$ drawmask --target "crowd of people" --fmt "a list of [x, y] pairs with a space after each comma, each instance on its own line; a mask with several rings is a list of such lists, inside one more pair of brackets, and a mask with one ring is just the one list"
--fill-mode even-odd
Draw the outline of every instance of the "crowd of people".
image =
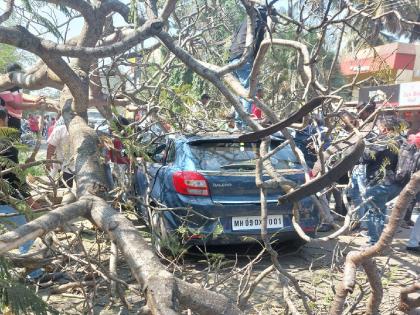
[[[365, 139], [366, 148], [361, 159], [354, 168], [350, 176], [351, 188], [348, 194], [354, 207], [358, 207], [358, 214], [361, 229], [366, 231], [371, 245], [376, 243], [381, 235], [386, 221], [387, 203], [400, 193], [412, 173], [420, 169], [419, 160], [420, 136], [419, 130], [410, 130], [404, 135], [402, 131], [401, 124], [394, 115], [383, 115], [374, 123], [363, 124], [375, 112], [376, 107], [374, 102], [360, 104], [357, 108], [357, 115], [347, 112], [344, 116], [345, 124], [341, 130], [332, 137], [325, 125], [323, 117], [313, 117], [308, 125], [295, 133], [295, 139], [310, 167], [315, 166], [318, 157], [317, 152], [324, 150], [328, 147], [331, 141], [346, 137], [356, 127], [362, 124], [366, 130], [370, 130]], [[272, 9], [270, 6], [255, 6], [256, 20], [253, 31], [254, 43], [246, 48], [247, 26], [246, 19], [233, 35], [230, 51], [229, 65], [237, 65], [233, 73], [245, 90], [249, 93], [251, 71], [266, 31], [267, 17]], [[407, 250], [420, 253], [420, 215], [415, 224], [411, 220], [412, 210], [420, 196], [417, 196], [408, 209], [402, 225], [409, 227], [413, 226]], [[256, 102], [250, 99], [241, 97], [240, 101], [246, 114], [263, 124], [267, 122]], [[228, 121], [228, 130], [232, 131], [246, 129], [246, 123], [235, 110], [235, 122]], [[258, 88], [255, 95], [250, 95], [253, 99], [261, 100], [263, 96], [263, 88]], [[326, 231], [333, 227], [323, 224], [320, 231]], [[312, 170], [312, 175], [316, 176], [320, 171], [319, 167]], [[244, 56], [245, 51], [249, 53]]]
[[33, 114], [29, 114], [28, 118], [22, 118], [22, 132], [25, 132], [33, 134], [37, 134], [40, 132], [43, 137], [47, 139], [51, 133], [55, 125], [56, 121], [56, 117], [51, 115], [44, 115], [44, 116]]
[[[376, 120], [368, 121], [377, 109], [374, 101], [368, 104], [360, 104], [357, 108], [357, 115], [348, 112], [343, 115], [344, 125], [331, 133], [325, 125], [325, 121], [319, 117], [314, 118], [304, 129], [297, 131], [295, 137], [296, 143], [303, 153], [308, 166], [312, 168], [311, 176], [316, 177], [320, 172], [320, 163], [317, 155], [320, 150], [325, 151], [329, 146], [331, 142], [347, 138], [352, 133], [353, 127], [358, 127], [366, 135], [364, 139], [365, 149], [360, 159], [351, 172], [348, 178], [350, 188], [347, 192], [352, 208], [357, 209], [357, 228], [361, 230], [361, 234], [367, 236], [369, 245], [375, 244], [381, 235], [389, 213], [389, 202], [399, 195], [403, 188], [408, 182], [412, 174], [420, 169], [420, 131], [409, 129], [409, 125], [392, 113], [381, 113]], [[420, 253], [420, 215], [415, 224], [411, 219], [414, 207], [420, 199], [419, 195], [411, 203], [402, 222], [403, 227], [412, 228], [410, 239], [407, 245], [407, 250]], [[326, 225], [322, 225], [319, 231], [327, 231], [333, 227]]]

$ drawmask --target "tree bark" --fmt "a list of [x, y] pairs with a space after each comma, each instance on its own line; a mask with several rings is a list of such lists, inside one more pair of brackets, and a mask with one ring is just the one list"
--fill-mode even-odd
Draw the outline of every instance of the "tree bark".
[[368, 279], [372, 289], [371, 296], [368, 302], [366, 312], [368, 314], [376, 314], [380, 311], [378, 309], [382, 299], [382, 288], [380, 284], [380, 279], [375, 275], [377, 270], [373, 260], [375, 256], [383, 255], [390, 246], [401, 221], [404, 217], [408, 205], [420, 190], [420, 170], [411, 176], [411, 181], [407, 184], [399, 196], [389, 218], [389, 221], [376, 244], [362, 251], [352, 251], [347, 254], [344, 268], [343, 277], [337, 288], [335, 297], [329, 312], [330, 315], [338, 315], [342, 314], [347, 294], [353, 292], [356, 281], [356, 270], [358, 265], [363, 265], [368, 275]]
[[45, 234], [63, 225], [68, 222], [81, 216], [85, 216], [89, 210], [90, 201], [89, 198], [81, 198], [80, 200], [71, 204], [60, 207], [30, 222], [0, 236], [0, 255], [5, 253], [10, 250], [18, 247], [27, 241], [32, 240]]

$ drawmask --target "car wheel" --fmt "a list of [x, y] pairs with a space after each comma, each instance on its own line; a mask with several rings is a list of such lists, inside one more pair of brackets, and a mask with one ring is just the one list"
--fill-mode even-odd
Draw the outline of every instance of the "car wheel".
[[[294, 239], [290, 242], [290, 246], [297, 249], [307, 244], [307, 241], [298, 236], [298, 237]], [[307, 235], [312, 238], [315, 238], [316, 236], [316, 234], [314, 232], [311, 232], [307, 233]]]
[[299, 237], [300, 238], [297, 238], [291, 241], [289, 244], [291, 248], [297, 249], [305, 245], [306, 243], [307, 245], [307, 241], [306, 241], [303, 239]]
[[168, 231], [165, 221], [164, 217], [161, 211], [153, 211], [151, 214], [151, 220], [150, 218], [152, 237], [152, 244], [158, 254], [165, 258], [174, 257], [176, 256], [177, 248], [179, 244], [178, 240], [176, 240], [174, 235]]

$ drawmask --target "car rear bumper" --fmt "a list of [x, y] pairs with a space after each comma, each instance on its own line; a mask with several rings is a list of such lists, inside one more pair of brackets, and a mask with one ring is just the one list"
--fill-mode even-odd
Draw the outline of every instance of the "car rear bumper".
[[[190, 221], [189, 224], [182, 225], [187, 228], [187, 232], [182, 237], [182, 239], [185, 244], [196, 245], [201, 245], [206, 244], [211, 245], [234, 244], [261, 242], [261, 229], [232, 230], [232, 216], [228, 216], [224, 217], [220, 217], [216, 220], [210, 220], [206, 222], [202, 222], [199, 226]], [[269, 228], [267, 231], [270, 239], [280, 241], [281, 242], [300, 238], [299, 237], [292, 224], [292, 218], [291, 214], [283, 214], [283, 220], [284, 226], [281, 228]], [[301, 219], [299, 223], [302, 229], [309, 234], [313, 234], [317, 225], [317, 221], [312, 218], [307, 218], [305, 219]], [[180, 224], [171, 224], [166, 220], [166, 226], [171, 231], [175, 231], [179, 228]]]
[[[201, 235], [193, 235], [188, 238], [184, 240], [184, 244], [189, 245], [225, 245], [248, 244], [255, 243], [259, 242], [262, 243], [262, 239], [261, 234], [245, 234], [223, 233], [215, 237], [212, 235], [207, 236]], [[293, 228], [273, 233], [268, 234], [270, 241], [285, 242], [300, 239], [300, 237]], [[311, 231], [307, 231], [308, 235], [313, 235], [314, 231], [312, 228]]]
[[[166, 227], [168, 231], [183, 230], [183, 236], [178, 234], [185, 243], [190, 244], [201, 244], [205, 243], [210, 245], [252, 243], [252, 242], [261, 241], [261, 232], [260, 228], [245, 228], [245, 225], [238, 229], [238, 227], [234, 227], [234, 218], [247, 217], [259, 218], [261, 214], [261, 205], [257, 203], [245, 203], [215, 204], [208, 199], [204, 198], [187, 198], [181, 195], [177, 203], [171, 203], [171, 207], [180, 207], [191, 208], [193, 211], [185, 210], [175, 212], [167, 211], [163, 212]], [[282, 216], [282, 225], [267, 229], [270, 238], [281, 241], [286, 241], [299, 238], [292, 224], [292, 210], [290, 205], [279, 205], [276, 203], [271, 203], [267, 205], [269, 216]], [[313, 210], [313, 204], [306, 199], [302, 207], [299, 212], [300, 214], [299, 224], [304, 231], [308, 233], [314, 233], [318, 220]]]

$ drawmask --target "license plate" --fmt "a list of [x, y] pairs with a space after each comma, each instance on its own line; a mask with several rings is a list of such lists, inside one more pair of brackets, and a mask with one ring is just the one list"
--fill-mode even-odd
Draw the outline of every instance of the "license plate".
[[[232, 231], [245, 230], [257, 230], [261, 229], [261, 216], [241, 216], [239, 217], [232, 217]], [[267, 222], [267, 228], [283, 228], [283, 215], [268, 215]]]

